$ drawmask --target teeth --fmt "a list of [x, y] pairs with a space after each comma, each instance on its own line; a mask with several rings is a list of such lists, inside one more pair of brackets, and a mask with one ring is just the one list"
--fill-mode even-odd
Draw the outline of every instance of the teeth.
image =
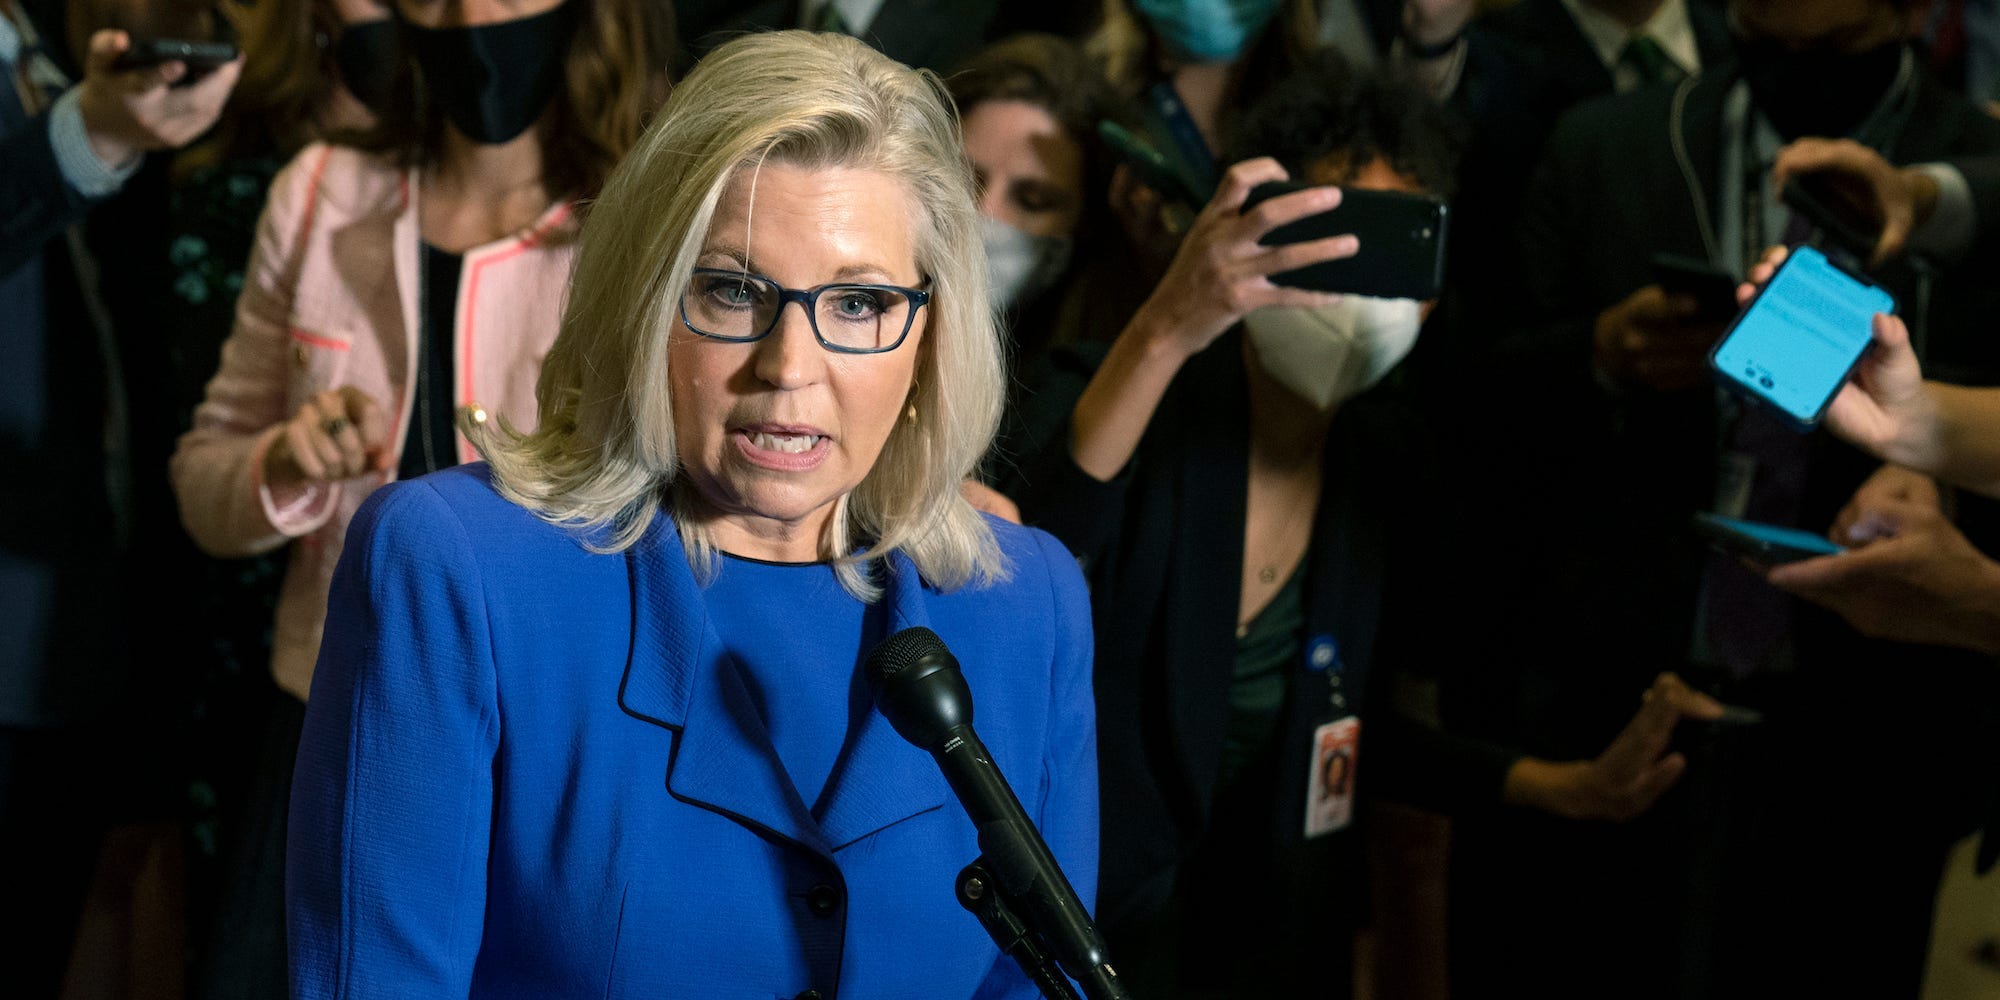
[[803, 453], [814, 447], [820, 438], [816, 435], [784, 435], [756, 432], [750, 435], [751, 442], [761, 450], [774, 451], [784, 453]]

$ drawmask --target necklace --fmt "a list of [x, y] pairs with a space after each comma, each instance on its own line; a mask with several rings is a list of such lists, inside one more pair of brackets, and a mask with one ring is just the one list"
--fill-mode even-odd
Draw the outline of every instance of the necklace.
[[[1269, 589], [1283, 582], [1282, 572], [1292, 563], [1290, 541], [1303, 519], [1316, 509], [1318, 480], [1315, 475], [1301, 491], [1294, 483], [1289, 497], [1280, 496], [1284, 512], [1282, 525], [1277, 532], [1263, 532], [1260, 539], [1249, 537], [1249, 518], [1245, 518], [1245, 570], [1252, 573], [1256, 582], [1256, 590], [1246, 585], [1242, 605], [1239, 609], [1238, 636], [1245, 634], [1250, 623], [1269, 601]], [[1253, 558], [1254, 542], [1266, 541], [1265, 552], [1255, 554], [1264, 558]], [[1304, 548], [1310, 550], [1310, 536]]]
[[[1308, 503], [1292, 503], [1289, 508], [1282, 530], [1275, 538], [1280, 541], [1288, 539], [1296, 528], [1303, 512], [1310, 509], [1315, 505]], [[1279, 579], [1280, 563], [1275, 560], [1265, 562], [1256, 571], [1258, 581], [1267, 586], [1277, 583]]]

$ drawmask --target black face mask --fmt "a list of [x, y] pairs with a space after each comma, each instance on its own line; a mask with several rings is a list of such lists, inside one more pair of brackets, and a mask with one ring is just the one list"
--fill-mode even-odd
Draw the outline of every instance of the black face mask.
[[399, 55], [394, 20], [384, 19], [345, 27], [334, 45], [333, 55], [344, 85], [364, 105], [373, 110], [379, 110], [388, 104]]
[[488, 144], [507, 143], [528, 129], [539, 118], [563, 80], [565, 58], [583, 0], [570, 0], [548, 12], [507, 22], [466, 27], [440, 28], [407, 27], [413, 54], [432, 98], [447, 119], [472, 141]]
[[1899, 40], [1863, 52], [1789, 51], [1773, 41], [1738, 41], [1737, 50], [1742, 72], [1752, 91], [1755, 102], [1781, 136], [1788, 140], [1804, 136], [1839, 137], [1851, 135], [1879, 104], [1899, 72], [1904, 46]]

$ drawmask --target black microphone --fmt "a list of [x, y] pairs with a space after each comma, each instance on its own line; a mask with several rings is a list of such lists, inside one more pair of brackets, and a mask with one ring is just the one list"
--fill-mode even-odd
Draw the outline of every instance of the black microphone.
[[958, 664], [940, 638], [928, 628], [912, 626], [888, 637], [871, 653], [866, 666], [878, 711], [912, 744], [931, 753], [976, 828], [979, 847], [1002, 894], [1024, 908], [1032, 926], [1043, 935], [1064, 972], [1096, 1000], [1130, 997], [1108, 961], [1106, 948], [1079, 898], [973, 728], [973, 708], [970, 693]]

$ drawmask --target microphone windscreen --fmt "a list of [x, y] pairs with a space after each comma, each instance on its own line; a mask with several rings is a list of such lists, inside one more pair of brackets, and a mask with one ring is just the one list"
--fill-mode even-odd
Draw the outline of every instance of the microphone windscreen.
[[883, 640], [869, 656], [864, 666], [878, 710], [906, 740], [928, 751], [939, 746], [958, 728], [971, 726], [973, 715], [971, 694], [957, 662], [941, 638], [928, 628], [916, 626], [899, 631]]
[[877, 683], [888, 679], [928, 657], [938, 654], [948, 655], [948, 651], [940, 637], [928, 627], [914, 626], [897, 632], [883, 640], [868, 657], [866, 668], [870, 681]]

